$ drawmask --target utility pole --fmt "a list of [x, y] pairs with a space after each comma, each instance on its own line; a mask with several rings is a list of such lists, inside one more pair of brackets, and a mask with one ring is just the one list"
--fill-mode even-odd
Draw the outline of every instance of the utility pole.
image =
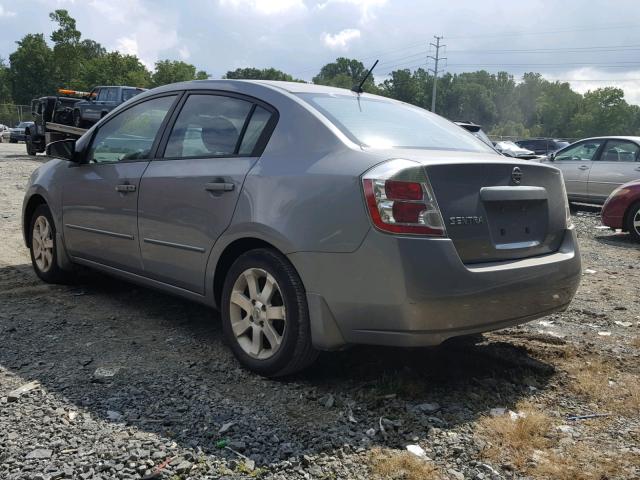
[[443, 38], [443, 36], [434, 35], [435, 40], [436, 38], [436, 43], [430, 43], [431, 46], [435, 47], [435, 57], [431, 56], [426, 57], [434, 60], [434, 68], [428, 70], [432, 71], [434, 76], [433, 81], [432, 96], [431, 111], [435, 113], [436, 96], [437, 90], [437, 84], [438, 66], [440, 60], [446, 60], [446, 58], [439, 56], [439, 49], [447, 45], [441, 45], [440, 42]]

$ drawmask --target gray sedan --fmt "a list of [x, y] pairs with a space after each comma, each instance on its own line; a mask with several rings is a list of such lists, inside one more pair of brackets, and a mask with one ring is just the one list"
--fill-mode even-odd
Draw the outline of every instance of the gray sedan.
[[595, 137], [581, 140], [550, 155], [547, 161], [562, 170], [566, 184], [569, 200], [579, 202], [603, 204], [612, 192], [622, 184], [635, 180], [640, 179], [640, 137]]
[[575, 232], [571, 224], [561, 172], [552, 166], [504, 158], [472, 135], [439, 116], [401, 102], [340, 89], [297, 83], [221, 80], [174, 84], [142, 93], [113, 111], [78, 140], [50, 143], [48, 153], [55, 157], [33, 173], [26, 190], [23, 212], [24, 235], [36, 274], [46, 282], [67, 281], [75, 265], [82, 265], [220, 309], [224, 334], [237, 359], [246, 367], [266, 376], [287, 375], [310, 364], [321, 350], [337, 350], [356, 343], [414, 347], [439, 344], [447, 338], [516, 325], [567, 307], [577, 289], [581, 267]]

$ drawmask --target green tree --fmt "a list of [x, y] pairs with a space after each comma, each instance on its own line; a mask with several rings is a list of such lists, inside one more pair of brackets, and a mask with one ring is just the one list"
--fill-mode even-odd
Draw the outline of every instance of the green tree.
[[[177, 82], [188, 81], [196, 79], [196, 67], [183, 61], [162, 60], [155, 63], [155, 71], [152, 75], [151, 82], [154, 87]], [[201, 77], [204, 73], [204, 72], [200, 73]]]
[[0, 104], [11, 103], [11, 96], [10, 75], [10, 71], [3, 58], [0, 56]]
[[21, 104], [28, 104], [33, 97], [50, 94], [54, 88], [55, 82], [52, 78], [53, 53], [45, 41], [43, 34], [27, 34], [18, 43], [18, 48], [10, 56], [10, 75], [14, 102]]
[[296, 81], [301, 82], [301, 80], [294, 79], [291, 75], [274, 68], [266, 68], [262, 69], [254, 68], [239, 68], [233, 71], [229, 71], [222, 77], [228, 79], [242, 79], [265, 80], [290, 81]]
[[572, 119], [571, 132], [580, 137], [607, 135], [616, 135], [637, 134], [637, 109], [632, 109], [624, 99], [624, 91], [614, 87], [606, 87], [590, 91], [585, 94], [578, 111]]
[[[332, 86], [349, 89], [360, 83], [367, 73], [367, 68], [364, 67], [363, 63], [357, 60], [340, 57], [334, 62], [327, 64], [321, 68], [320, 73], [311, 80], [316, 84]], [[377, 88], [374, 82], [373, 75], [370, 75], [367, 79], [363, 86], [363, 90], [372, 93], [377, 93]]]
[[390, 76], [391, 78], [384, 81], [378, 86], [381, 94], [401, 101], [413, 104], [419, 104], [419, 96], [424, 87], [420, 85], [419, 81], [409, 69], [404, 69], [391, 72]]
[[58, 85], [69, 88], [80, 88], [78, 80], [82, 65], [82, 59], [80, 55], [82, 52], [80, 45], [81, 33], [76, 27], [76, 22], [74, 18], [70, 16], [67, 10], [59, 9], [49, 14], [50, 19], [58, 24], [58, 29], [54, 30], [50, 37], [54, 44], [53, 50], [54, 72], [55, 80]]
[[571, 89], [568, 83], [553, 82], [553, 83], [547, 82], [544, 86], [541, 94], [536, 100], [536, 107], [537, 117], [540, 128], [540, 134], [553, 137], [572, 137], [574, 132], [570, 131], [570, 124], [573, 117], [577, 112], [581, 102], [582, 96]]
[[123, 55], [118, 52], [110, 52], [96, 57], [87, 63], [81, 78], [82, 89], [87, 90], [99, 85], [126, 85], [144, 88], [149, 86], [151, 82], [151, 74], [135, 55]]

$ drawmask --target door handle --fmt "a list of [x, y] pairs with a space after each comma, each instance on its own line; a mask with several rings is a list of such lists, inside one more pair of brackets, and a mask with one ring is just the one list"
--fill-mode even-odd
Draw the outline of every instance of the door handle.
[[235, 186], [233, 183], [221, 182], [210, 182], [205, 184], [205, 190], [212, 192], [226, 192], [233, 191]]
[[640, 171], [640, 166], [638, 167], [635, 168], [636, 171]]
[[132, 184], [120, 184], [115, 187], [115, 190], [119, 192], [125, 193], [134, 192], [136, 191], [136, 186]]
[[588, 170], [590, 167], [587, 165], [582, 165], [578, 167], [578, 169], [583, 170]]

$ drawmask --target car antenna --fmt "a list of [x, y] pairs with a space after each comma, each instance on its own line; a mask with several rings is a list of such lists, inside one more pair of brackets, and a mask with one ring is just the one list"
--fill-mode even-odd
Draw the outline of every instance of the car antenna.
[[373, 70], [376, 66], [380, 60], [376, 60], [372, 67], [368, 70], [366, 74], [362, 80], [359, 85], [355, 85], [350, 89], [355, 93], [359, 94], [363, 93], [363, 85], [370, 75]]

